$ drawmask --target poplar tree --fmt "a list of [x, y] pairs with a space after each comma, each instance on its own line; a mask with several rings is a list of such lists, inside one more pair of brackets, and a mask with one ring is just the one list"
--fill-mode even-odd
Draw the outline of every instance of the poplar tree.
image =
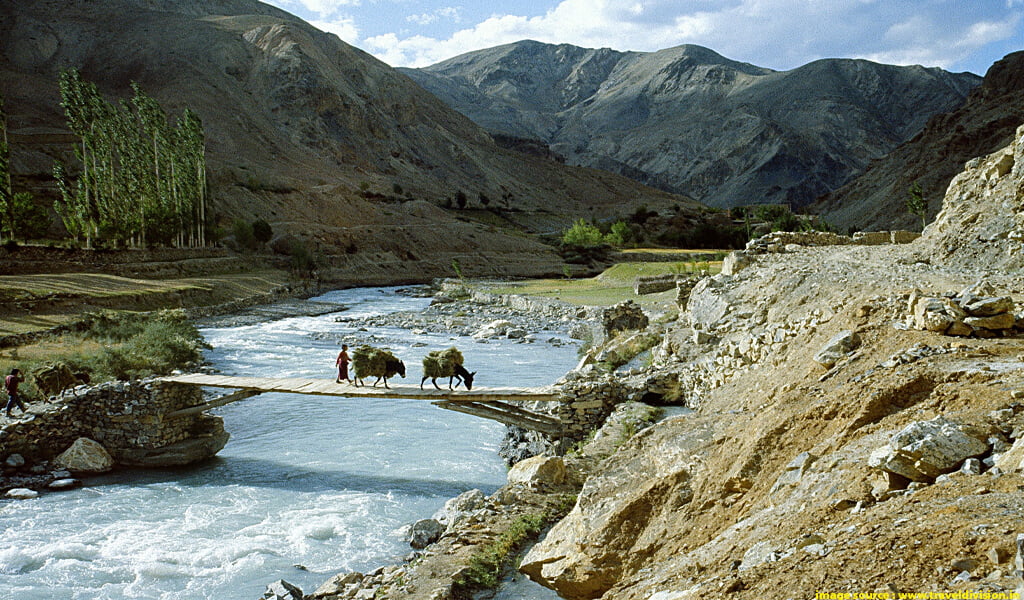
[[[4, 110], [4, 100], [0, 95], [0, 225], [7, 222], [13, 221], [13, 212], [14, 206], [10, 173], [10, 150], [8, 141], [7, 122], [6, 114]], [[0, 241], [2, 241], [3, 226], [0, 226]], [[13, 230], [11, 234], [13, 240]]]
[[205, 141], [201, 121], [187, 108], [173, 127], [166, 113], [156, 100], [146, 95], [136, 83], [131, 84], [134, 95], [116, 105], [102, 99], [94, 84], [84, 81], [75, 69], [62, 72], [60, 83], [62, 101], [69, 127], [82, 141], [75, 154], [83, 167], [74, 186], [68, 183], [65, 165], [57, 163], [53, 171], [62, 195], [55, 206], [69, 232], [77, 237], [85, 235], [87, 246], [97, 236], [141, 247], [154, 241], [193, 246], [205, 244], [206, 189]]

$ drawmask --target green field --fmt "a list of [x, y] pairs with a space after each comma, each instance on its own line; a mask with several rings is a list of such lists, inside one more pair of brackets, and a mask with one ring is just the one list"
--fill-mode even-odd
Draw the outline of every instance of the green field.
[[[503, 284], [478, 284], [484, 291], [501, 294], [516, 294], [551, 298], [583, 306], [610, 306], [626, 300], [632, 300], [644, 306], [668, 306], [674, 304], [676, 290], [640, 296], [635, 295], [633, 288], [635, 279], [639, 276], [694, 273], [705, 269], [713, 274], [721, 271], [721, 260], [706, 262], [632, 262], [615, 264], [596, 277], [580, 279], [539, 279]], [[709, 259], [713, 258], [716, 253], [709, 251]]]

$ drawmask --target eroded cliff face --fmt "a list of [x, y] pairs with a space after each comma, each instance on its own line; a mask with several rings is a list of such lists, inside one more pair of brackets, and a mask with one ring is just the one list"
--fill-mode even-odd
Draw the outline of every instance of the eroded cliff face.
[[[952, 184], [941, 215], [920, 240], [905, 246], [780, 246], [730, 277], [722, 275], [694, 289], [689, 307], [665, 339], [656, 366], [635, 380], [682, 396], [696, 412], [663, 421], [636, 436], [607, 460], [586, 484], [574, 509], [523, 560], [521, 570], [570, 599], [663, 600], [706, 598], [812, 597], [817, 592], [1013, 590], [1022, 582], [1013, 573], [1024, 481], [1018, 453], [1024, 452], [1024, 284], [1020, 251], [1023, 128], [1010, 148], [972, 162]], [[949, 297], [981, 279], [988, 281], [991, 294], [1013, 300], [1017, 328], [958, 337], [916, 329], [907, 301], [922, 294]], [[914, 482], [877, 467], [893, 452], [922, 465], [942, 443], [899, 446], [921, 430], [954, 432], [966, 454], [951, 454], [954, 464]]]

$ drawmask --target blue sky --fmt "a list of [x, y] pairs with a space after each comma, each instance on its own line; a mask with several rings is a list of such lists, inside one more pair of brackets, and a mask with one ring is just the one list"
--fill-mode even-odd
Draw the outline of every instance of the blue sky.
[[393, 66], [425, 66], [467, 52], [524, 39], [594, 48], [607, 47], [619, 50], [653, 51], [687, 43], [709, 47], [728, 58], [780, 70], [788, 70], [820, 58], [850, 57], [903, 65], [918, 64], [983, 74], [994, 61], [1013, 51], [1024, 49], [1024, 0], [521, 0], [513, 3], [460, 0], [268, 0], [272, 4], [301, 17]]

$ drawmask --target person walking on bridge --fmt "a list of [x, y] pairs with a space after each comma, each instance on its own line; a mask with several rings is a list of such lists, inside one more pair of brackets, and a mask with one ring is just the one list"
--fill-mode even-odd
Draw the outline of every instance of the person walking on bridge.
[[21, 409], [22, 413], [26, 413], [26, 409], [19, 397], [18, 388], [19, 384], [23, 379], [19, 368], [14, 368], [11, 372], [5, 379], [4, 388], [8, 395], [8, 401], [6, 405], [6, 416], [10, 419], [12, 408], [16, 405]]
[[343, 343], [342, 348], [336, 360], [336, 365], [338, 369], [338, 375], [336, 383], [341, 383], [343, 380], [351, 384], [352, 382], [348, 374], [348, 365], [351, 360], [347, 352], [348, 346]]

